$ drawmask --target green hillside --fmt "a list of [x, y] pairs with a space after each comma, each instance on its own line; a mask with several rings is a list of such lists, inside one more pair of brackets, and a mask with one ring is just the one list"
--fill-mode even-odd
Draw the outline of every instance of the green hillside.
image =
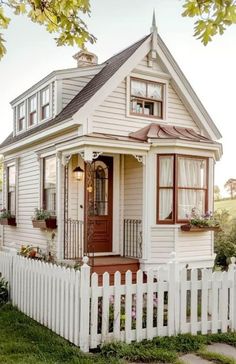
[[215, 201], [214, 205], [214, 209], [216, 210], [219, 209], [227, 209], [232, 217], [236, 218], [236, 199], [230, 200], [232, 199], [229, 199], [225, 200]]

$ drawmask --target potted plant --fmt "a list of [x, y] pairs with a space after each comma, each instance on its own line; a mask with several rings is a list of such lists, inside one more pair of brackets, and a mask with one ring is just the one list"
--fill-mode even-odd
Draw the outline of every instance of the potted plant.
[[213, 213], [212, 212], [208, 212], [205, 214], [200, 214], [197, 210], [196, 208], [192, 208], [191, 214], [186, 216], [189, 220], [187, 224], [181, 225], [181, 230], [184, 231], [198, 232], [207, 231], [220, 231], [220, 225], [219, 221], [215, 218]]
[[0, 223], [1, 225], [5, 225], [16, 226], [16, 219], [14, 215], [12, 215], [10, 211], [9, 211], [5, 208], [0, 211]]
[[57, 227], [57, 222], [56, 217], [52, 215], [49, 211], [42, 209], [35, 209], [35, 211], [34, 215], [32, 219], [32, 223], [34, 228], [47, 229], [56, 229]]

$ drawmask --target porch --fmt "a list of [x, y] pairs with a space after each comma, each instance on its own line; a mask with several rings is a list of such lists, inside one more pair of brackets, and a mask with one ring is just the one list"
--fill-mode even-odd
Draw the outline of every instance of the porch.
[[144, 166], [141, 159], [135, 155], [108, 153], [98, 153], [92, 161], [85, 161], [83, 153], [75, 153], [67, 157], [63, 172], [63, 188], [62, 225], [63, 230], [62, 259], [65, 260], [79, 262], [86, 254], [90, 259], [90, 264], [94, 273], [103, 274], [106, 270], [111, 274], [118, 269], [123, 274], [129, 269], [135, 274], [139, 268], [139, 262], [143, 255], [143, 186]]

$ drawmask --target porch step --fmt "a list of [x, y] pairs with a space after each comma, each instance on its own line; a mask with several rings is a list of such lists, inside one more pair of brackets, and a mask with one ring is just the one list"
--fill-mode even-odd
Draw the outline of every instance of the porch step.
[[139, 270], [140, 266], [139, 261], [140, 260], [136, 259], [127, 258], [119, 256], [104, 256], [100, 257], [96, 257], [92, 259], [90, 259], [90, 264], [92, 268], [92, 272], [98, 273], [99, 277], [99, 285], [103, 284], [102, 283], [102, 275], [107, 271], [110, 275], [110, 284], [114, 284], [114, 275], [117, 270], [121, 273], [121, 283], [124, 284], [125, 282], [125, 274], [129, 269], [132, 273], [133, 281], [134, 284], [136, 280], [136, 272]]

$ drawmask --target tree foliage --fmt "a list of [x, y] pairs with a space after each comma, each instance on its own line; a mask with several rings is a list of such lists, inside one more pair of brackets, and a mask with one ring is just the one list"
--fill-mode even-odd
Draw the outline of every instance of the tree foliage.
[[55, 39], [58, 46], [67, 45], [78, 45], [78, 47], [83, 48], [86, 42], [94, 43], [96, 39], [92, 34], [90, 34], [84, 21], [81, 16], [86, 15], [90, 15], [90, 5], [89, 0], [0, 0], [0, 59], [6, 52], [5, 41], [2, 33], [1, 32], [7, 29], [11, 21], [11, 20], [6, 14], [6, 9], [10, 8], [15, 15], [19, 15], [24, 14], [33, 22], [37, 23], [45, 27], [48, 32], [56, 35]]
[[218, 185], [215, 185], [214, 188], [214, 199], [215, 201], [220, 199], [221, 198], [220, 189]]
[[185, 0], [183, 5], [184, 11], [182, 15], [188, 17], [196, 18], [194, 29], [194, 36], [201, 40], [204, 45], [208, 44], [216, 34], [223, 34], [227, 27], [231, 26], [232, 24], [236, 24], [236, 0]]
[[224, 187], [228, 192], [230, 195], [231, 199], [233, 199], [235, 197], [236, 193], [236, 179], [232, 178], [228, 179], [224, 186]]

